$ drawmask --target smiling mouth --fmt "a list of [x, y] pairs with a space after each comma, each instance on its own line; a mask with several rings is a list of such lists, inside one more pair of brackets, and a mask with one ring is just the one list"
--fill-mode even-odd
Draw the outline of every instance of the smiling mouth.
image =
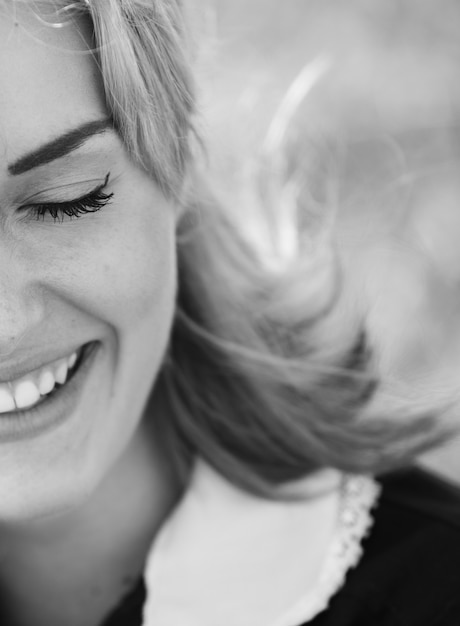
[[86, 344], [68, 356], [57, 360], [38, 369], [19, 379], [0, 384], [0, 418], [6, 414], [11, 415], [15, 413], [23, 412], [36, 407], [58, 393], [60, 389], [66, 386], [76, 373], [85, 359], [89, 348], [93, 344]]

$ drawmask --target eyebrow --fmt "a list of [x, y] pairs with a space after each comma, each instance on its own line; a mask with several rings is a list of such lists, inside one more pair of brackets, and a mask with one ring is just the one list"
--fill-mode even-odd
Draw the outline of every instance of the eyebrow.
[[90, 138], [96, 135], [104, 133], [108, 129], [113, 129], [113, 122], [109, 119], [103, 119], [84, 123], [77, 127], [68, 131], [56, 138], [46, 143], [20, 158], [8, 166], [8, 173], [14, 176], [22, 174], [31, 170], [39, 166], [47, 164], [57, 159], [62, 158], [80, 147]]

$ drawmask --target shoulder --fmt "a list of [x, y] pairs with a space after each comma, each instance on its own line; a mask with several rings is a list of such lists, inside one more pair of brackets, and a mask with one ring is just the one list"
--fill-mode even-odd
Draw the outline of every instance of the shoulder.
[[460, 490], [429, 473], [413, 468], [389, 475], [381, 479], [382, 493], [379, 506], [375, 512], [373, 529], [363, 545], [364, 553], [358, 567], [349, 574], [345, 585], [332, 601], [329, 609], [309, 624], [316, 626], [445, 626], [460, 625]]

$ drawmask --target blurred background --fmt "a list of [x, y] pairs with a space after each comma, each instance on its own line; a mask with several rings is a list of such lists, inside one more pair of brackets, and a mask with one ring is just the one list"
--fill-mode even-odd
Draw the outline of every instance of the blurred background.
[[[460, 348], [460, 3], [453, 0], [220, 0], [201, 0], [193, 16], [197, 26], [197, 64], [201, 78], [202, 132], [209, 147], [209, 162], [218, 191], [244, 225], [245, 231], [273, 266], [287, 264], [307, 239], [312, 253], [331, 235], [339, 251], [350, 301], [366, 319], [381, 371], [392, 395], [417, 407], [453, 401], [448, 417], [459, 423]], [[460, 480], [460, 447], [430, 456], [428, 463]], [[269, 236], [260, 219], [261, 207], [270, 204], [276, 236]], [[304, 239], [299, 242], [299, 219]]]

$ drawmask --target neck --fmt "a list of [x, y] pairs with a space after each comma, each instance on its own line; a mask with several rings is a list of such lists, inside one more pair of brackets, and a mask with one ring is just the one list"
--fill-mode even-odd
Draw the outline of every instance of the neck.
[[156, 442], [156, 437], [147, 424], [143, 422], [125, 452], [103, 482], [84, 504], [70, 513], [18, 528], [0, 528], [0, 577], [2, 593], [18, 625], [61, 624], [72, 626], [98, 624], [141, 575], [149, 548], [159, 528], [177, 499], [179, 488]]

